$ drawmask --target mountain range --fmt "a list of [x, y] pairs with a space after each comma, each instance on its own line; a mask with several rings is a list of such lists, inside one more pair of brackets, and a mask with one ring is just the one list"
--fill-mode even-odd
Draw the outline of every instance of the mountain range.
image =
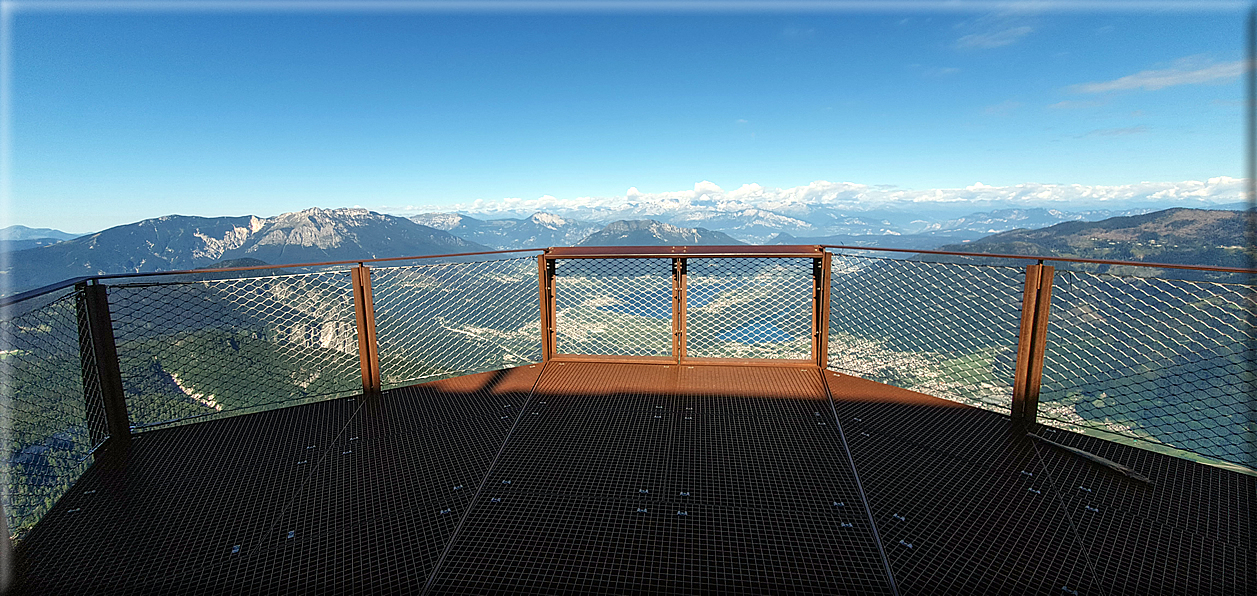
[[455, 213], [428, 213], [412, 216], [410, 220], [418, 224], [449, 232], [458, 237], [502, 250], [574, 245], [602, 228], [601, 224], [579, 220], [564, 218], [553, 214], [538, 212], [525, 219], [505, 219], [483, 220]]
[[[1045, 209], [1006, 209], [941, 220], [895, 215], [896, 220], [844, 216], [822, 226], [754, 209], [725, 214], [715, 220], [731, 227], [725, 229], [680, 225], [653, 219], [629, 219], [605, 224], [539, 212], [520, 219], [482, 220], [462, 214], [432, 213], [405, 218], [356, 209], [312, 209], [266, 218], [250, 216], [212, 218], [174, 215], [141, 221], [78, 237], [60, 232], [47, 238], [54, 244], [10, 252], [7, 267], [0, 271], [9, 294], [79, 276], [189, 269], [246, 264], [287, 264], [569, 245], [731, 245], [762, 237], [771, 229], [805, 230], [807, 234], [778, 231], [759, 242], [775, 244], [820, 244], [871, 247], [1067, 256], [1174, 263], [1246, 266], [1244, 212], [1178, 208], [1154, 212], [1122, 215], [1095, 222], [1087, 219], [1113, 214], [1108, 211], [1068, 212]], [[57, 231], [10, 227], [8, 239], [46, 235]], [[862, 232], [816, 233], [836, 229]], [[704, 221], [695, 215], [684, 221]]]
[[8, 293], [18, 292], [78, 276], [192, 269], [223, 261], [246, 258], [270, 264], [284, 264], [484, 251], [490, 248], [401, 217], [380, 214], [361, 209], [312, 209], [266, 218], [251, 216], [213, 218], [171, 215], [120, 226], [48, 246], [12, 252], [3, 274]]
[[1096, 222], [1068, 222], [1033, 230], [1014, 230], [992, 235], [967, 243], [942, 246], [941, 250], [1002, 254], [1036, 255], [1134, 261], [1157, 263], [1238, 267], [1251, 267], [1246, 233], [1252, 216], [1250, 212], [1175, 208], [1139, 215], [1110, 218]]
[[671, 246], [694, 245], [734, 245], [743, 243], [724, 233], [701, 228], [685, 228], [652, 220], [625, 220], [612, 223], [578, 243], [579, 246], [639, 246], [654, 245]]
[[12, 225], [0, 229], [0, 252], [10, 252], [45, 246], [50, 246], [59, 242], [77, 237], [79, 235], [66, 233], [59, 230], [47, 228], [31, 228], [20, 225]]

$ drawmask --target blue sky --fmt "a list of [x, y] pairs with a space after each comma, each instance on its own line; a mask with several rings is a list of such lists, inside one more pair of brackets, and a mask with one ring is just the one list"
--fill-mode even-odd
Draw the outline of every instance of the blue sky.
[[361, 206], [384, 211], [508, 198], [623, 196], [631, 186], [649, 194], [689, 189], [702, 180], [730, 189], [749, 183], [785, 189], [823, 180], [924, 190], [1027, 183], [1110, 185], [1242, 177], [1243, 13], [1062, 13], [916, 12], [801, 14], [581, 14], [63, 12], [18, 11], [9, 22], [10, 165], [8, 222], [85, 232], [165, 214], [266, 216], [309, 207]]

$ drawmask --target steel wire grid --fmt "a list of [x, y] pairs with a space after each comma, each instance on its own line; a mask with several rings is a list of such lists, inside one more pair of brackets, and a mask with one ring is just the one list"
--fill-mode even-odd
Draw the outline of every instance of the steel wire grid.
[[556, 351], [565, 354], [667, 356], [672, 355], [672, 286], [671, 259], [559, 259], [555, 261], [554, 289], [556, 308]]
[[382, 383], [385, 389], [422, 381], [513, 367], [542, 361], [537, 261], [534, 257], [372, 269], [371, 278]]
[[1010, 412], [1025, 276], [1024, 269], [1016, 267], [939, 263], [834, 254], [832, 264], [829, 337], [829, 368], [860, 377], [1004, 413]]
[[205, 281], [111, 286], [108, 291], [120, 366], [131, 426], [137, 428], [235, 412], [287, 405], [362, 392], [355, 315], [349, 271], [330, 271], [313, 273]]
[[1245, 313], [1252, 310], [1254, 286], [1058, 271], [1055, 276], [1038, 415], [1041, 422], [1062, 426], [1098, 430], [1165, 445], [1256, 469], [1250, 399], [1255, 394], [1254, 367], [1246, 351], [1257, 336]]
[[0, 471], [0, 492], [11, 535], [20, 538], [38, 521], [91, 464], [90, 455], [108, 436], [103, 415], [88, 417], [89, 404], [100, 414], [101, 395], [92, 351], [80, 351], [80, 326], [87, 323], [78, 316], [78, 294], [73, 290], [65, 290], [4, 308], [0, 323], [0, 449], [4, 458]]
[[798, 359], [810, 359], [813, 294], [812, 258], [693, 258], [687, 260], [686, 305], [686, 337], [687, 356], [696, 357]]

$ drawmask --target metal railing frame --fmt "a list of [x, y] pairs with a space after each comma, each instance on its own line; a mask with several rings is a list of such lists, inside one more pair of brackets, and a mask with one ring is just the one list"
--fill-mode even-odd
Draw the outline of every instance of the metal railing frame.
[[[93, 376], [98, 380], [102, 399], [98, 405], [88, 395], [88, 416], [103, 417], [109, 434], [105, 447], [129, 443], [131, 431], [112, 324], [105, 280], [352, 265], [351, 274], [363, 392], [369, 395], [381, 391], [380, 367], [369, 263], [538, 252], [538, 281], [543, 362], [549, 360], [795, 366], [827, 367], [830, 305], [832, 249], [905, 253], [1037, 261], [1026, 268], [1010, 417], [1030, 423], [1035, 422], [1045, 353], [1054, 269], [1047, 261], [1219, 272], [1257, 275], [1257, 269], [1148, 263], [1111, 260], [823, 245], [795, 246], [738, 246], [616, 247], [568, 247], [524, 249], [313, 263], [105, 275], [75, 278], [1, 299], [0, 308], [73, 286], [77, 296], [80, 346], [84, 377]], [[686, 311], [687, 271], [689, 258], [809, 258], [813, 260], [811, 359], [801, 360], [686, 358]], [[667, 357], [630, 357], [595, 355], [558, 354], [556, 342], [555, 262], [560, 259], [621, 259], [666, 258], [672, 261], [672, 355]]]
[[[826, 367], [827, 361], [828, 314], [830, 254], [818, 246], [680, 246], [676, 247], [577, 247], [551, 248], [539, 257], [543, 309], [542, 316], [547, 342], [543, 354], [545, 360], [576, 361], [598, 361], [630, 363], [724, 364]], [[795, 360], [743, 359], [692, 357], [687, 355], [687, 310], [688, 262], [689, 258], [807, 258], [812, 260], [811, 356], [807, 359]], [[607, 260], [630, 259], [669, 259], [671, 263], [672, 342], [670, 356], [622, 356], [557, 353], [555, 283], [555, 262], [563, 259], [590, 259]]]

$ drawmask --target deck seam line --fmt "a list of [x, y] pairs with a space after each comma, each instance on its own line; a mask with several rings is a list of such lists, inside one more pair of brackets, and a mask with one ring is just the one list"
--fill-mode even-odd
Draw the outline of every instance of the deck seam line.
[[[368, 398], [367, 394], [363, 393], [343, 399], [354, 399], [356, 403], [353, 411], [344, 424], [337, 432], [329, 444], [329, 448], [324, 451], [314, 465], [310, 466], [302, 481], [288, 498], [270, 525], [270, 530], [273, 531], [283, 519], [290, 506], [301, 496], [306, 485], [326, 459], [332, 449], [330, 447], [336, 443], [353, 422]], [[263, 546], [267, 540], [267, 534], [263, 534], [259, 539], [256, 552], [260, 553], [266, 550]]]
[[900, 596], [889, 561], [879, 534], [875, 520], [867, 497], [863, 489], [853, 457], [849, 448], [829, 385], [825, 375], [828, 369], [817, 368], [821, 384], [829, 403], [844, 451], [852, 472], [856, 488], [866, 512], [876, 546], [884, 567], [892, 594], [896, 596]]
[[460, 519], [428, 577], [420, 594], [427, 594], [431, 592], [438, 573], [450, 552], [472, 511], [479, 502], [483, 491], [492, 475], [502, 456], [511, 437], [523, 418], [522, 413], [526, 412], [538, 385], [547, 367], [548, 361], [543, 361], [542, 366], [520, 410], [521, 415], [517, 415], [499, 449], [481, 481], [475, 494]]
[[1031, 446], [1034, 450], [1035, 458], [1048, 481], [1055, 489], [1057, 501], [1068, 523], [1074, 541], [1082, 552], [1087, 570], [1091, 573], [1093, 583], [1102, 596], [1107, 594], [1101, 582], [1101, 578], [1092, 561], [1088, 546], [1082, 539], [1082, 535], [1071, 514], [1064, 497], [1064, 492], [1059, 484], [1054, 480], [1046, 461], [1042, 456], [1038, 446], [1035, 442], [1031, 440]]

